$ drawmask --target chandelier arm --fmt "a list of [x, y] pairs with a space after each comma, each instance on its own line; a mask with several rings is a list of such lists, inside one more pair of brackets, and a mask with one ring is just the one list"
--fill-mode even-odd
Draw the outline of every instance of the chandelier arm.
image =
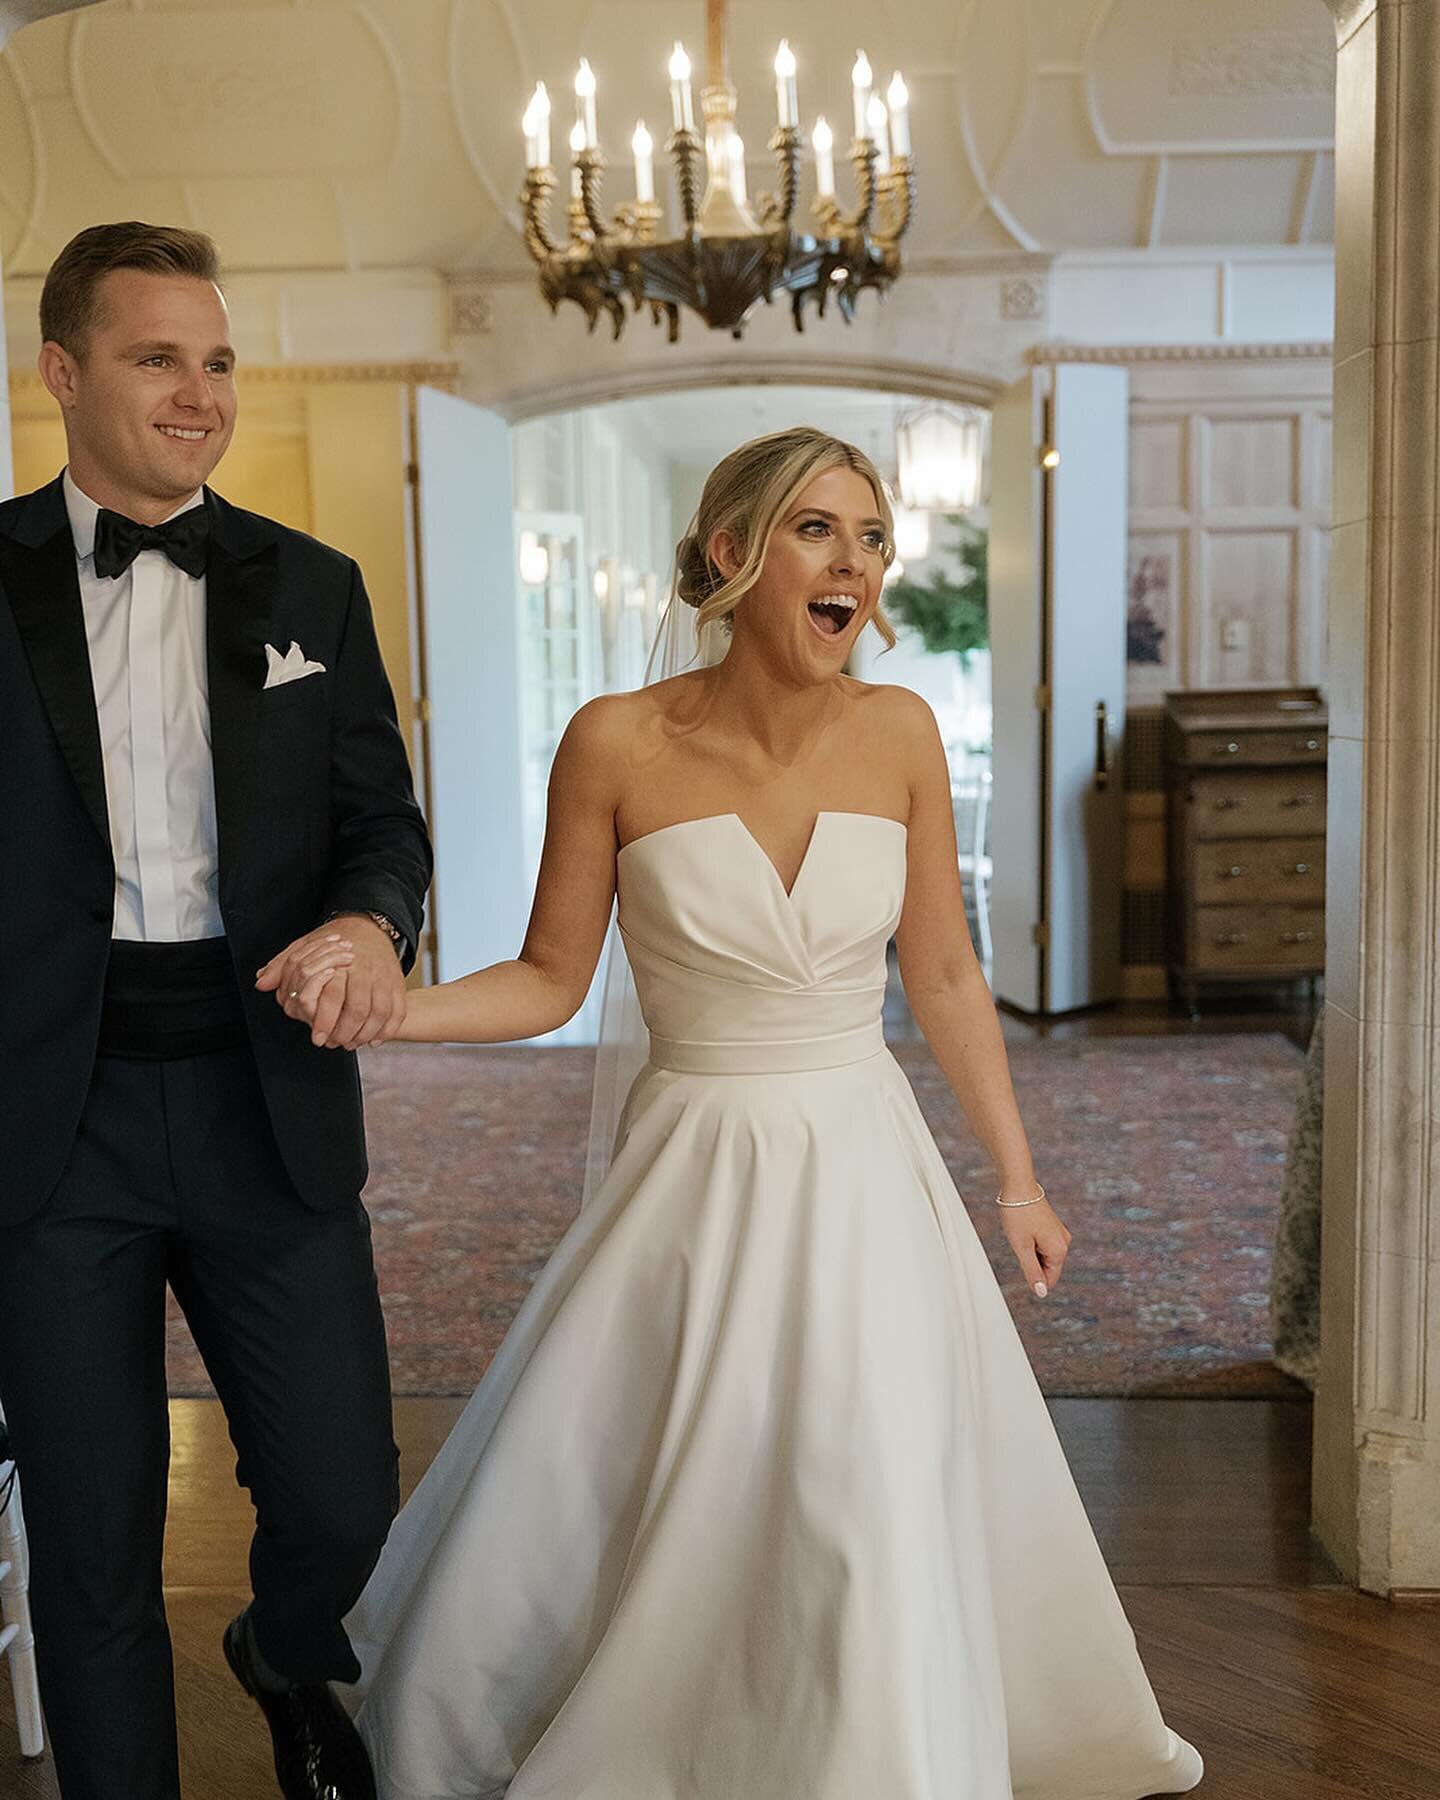
[[533, 259], [538, 263], [560, 252], [561, 246], [549, 233], [549, 209], [550, 197], [556, 184], [553, 170], [547, 167], [528, 170], [520, 198], [523, 210], [525, 243]]
[[788, 225], [793, 216], [798, 195], [800, 154], [800, 133], [798, 127], [779, 127], [770, 139], [769, 147], [777, 156], [779, 190], [777, 199], [764, 196], [771, 203], [765, 210], [773, 221]]
[[883, 223], [879, 235], [884, 241], [893, 245], [907, 232], [912, 221], [916, 188], [916, 180], [912, 160], [908, 157], [896, 157], [891, 173], [880, 179]]
[[698, 169], [702, 146], [698, 133], [684, 128], [675, 131], [668, 141], [667, 148], [675, 162], [682, 213], [687, 230], [694, 230], [698, 220], [700, 203]]
[[587, 225], [597, 242], [614, 236], [614, 228], [606, 223], [600, 211], [599, 200], [601, 175], [605, 165], [602, 153], [595, 147], [576, 152], [575, 163], [581, 174], [581, 203]]
[[876, 164], [878, 159], [878, 149], [873, 139], [857, 138], [852, 145], [851, 158], [855, 168], [859, 202], [856, 212], [845, 222], [850, 233], [863, 234], [868, 230], [873, 216], [877, 194]]

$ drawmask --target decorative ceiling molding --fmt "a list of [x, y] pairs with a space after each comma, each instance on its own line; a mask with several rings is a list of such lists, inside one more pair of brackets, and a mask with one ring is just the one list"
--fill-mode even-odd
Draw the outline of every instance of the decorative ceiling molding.
[[579, 408], [658, 394], [722, 387], [780, 385], [861, 389], [992, 407], [1005, 385], [1001, 380], [935, 364], [908, 364], [861, 355], [849, 360], [831, 354], [813, 361], [801, 356], [759, 356], [742, 349], [719, 360], [703, 362], [666, 361], [658, 366], [538, 384], [521, 395], [512, 395], [502, 409], [512, 423]]
[[[1327, 97], [1333, 89], [1334, 49], [1327, 44], [1297, 41], [1289, 32], [1249, 32], [1222, 36], [1179, 38], [1171, 47], [1167, 96], [1175, 100], [1200, 100]], [[1129, 137], [1106, 126], [1100, 94], [1100, 39], [1125, 0], [1100, 0], [1084, 49], [1083, 96], [1091, 129], [1100, 150], [1108, 156], [1202, 156], [1295, 154], [1332, 148], [1333, 132], [1302, 133], [1284, 137]], [[1314, 85], [1327, 57], [1331, 85], [1322, 89]], [[1245, 88], [1244, 57], [1248, 53], [1259, 61]]]
[[1032, 366], [1075, 363], [1121, 364], [1283, 360], [1290, 361], [1333, 361], [1333, 344], [1328, 342], [1292, 343], [1220, 343], [1181, 345], [1130, 344], [1093, 346], [1050, 343], [1033, 346], [1025, 352], [1025, 361]]
[[[215, 233], [247, 270], [427, 268], [533, 279], [521, 247], [519, 107], [535, 75], [547, 76], [557, 97], [584, 39], [600, 57], [607, 192], [624, 199], [632, 190], [627, 131], [637, 113], [665, 103], [664, 79], [642, 66], [653, 0], [575, 0], [540, 8], [515, 0], [118, 0], [33, 24], [0, 60], [0, 249], [10, 276], [34, 277], [84, 216], [154, 216], [162, 207]], [[883, 0], [878, 13], [860, 0], [790, 0], [806, 110], [836, 101], [835, 72], [861, 19], [879, 19], [914, 77], [917, 163], [935, 176], [936, 202], [919, 210], [907, 257], [910, 273], [990, 267], [995, 257], [1180, 246], [1187, 234], [1259, 248], [1325, 238], [1331, 205], [1331, 140], [1320, 114], [1330, 30], [1309, 0], [1011, 0]], [[762, 81], [743, 120], [758, 181], [770, 99]], [[54, 0], [0, 0], [0, 18], [56, 11]], [[771, 28], [747, 0], [748, 61]], [[1279, 178], [1276, 154], [1293, 153], [1294, 180]]]
[[69, 11], [77, 10], [85, 6], [97, 4], [99, 0], [0, 0], [0, 49], [4, 46], [12, 35], [27, 25]]

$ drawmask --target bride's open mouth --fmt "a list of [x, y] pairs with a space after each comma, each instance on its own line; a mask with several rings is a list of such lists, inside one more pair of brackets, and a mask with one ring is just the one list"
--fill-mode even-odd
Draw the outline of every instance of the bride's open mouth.
[[858, 609], [858, 601], [854, 595], [836, 593], [822, 596], [808, 603], [808, 613], [813, 627], [822, 635], [830, 637], [839, 635], [851, 624]]

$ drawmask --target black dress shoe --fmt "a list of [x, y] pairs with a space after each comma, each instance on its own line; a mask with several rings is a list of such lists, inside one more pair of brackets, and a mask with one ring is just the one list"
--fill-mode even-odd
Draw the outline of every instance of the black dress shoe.
[[278, 1782], [285, 1800], [376, 1800], [376, 1788], [367, 1753], [355, 1728], [326, 1683], [297, 1685], [278, 1693], [266, 1689], [257, 1681], [243, 1614], [227, 1627], [222, 1643], [226, 1660], [241, 1684], [260, 1706], [271, 1731]]

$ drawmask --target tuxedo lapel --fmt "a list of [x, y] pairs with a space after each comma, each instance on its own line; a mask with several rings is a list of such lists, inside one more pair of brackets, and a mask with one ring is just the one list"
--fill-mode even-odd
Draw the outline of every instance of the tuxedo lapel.
[[42, 702], [63, 755], [108, 854], [111, 847], [102, 749], [74, 546], [60, 480], [30, 495], [15, 511], [7, 530], [0, 530], [0, 587], [7, 596]]
[[212, 755], [221, 872], [227, 868], [227, 854], [241, 847], [236, 835], [248, 807], [263, 804], [263, 795], [254, 792], [252, 750], [258, 703], [267, 670], [266, 650], [275, 595], [278, 542], [253, 515], [243, 514], [207, 489], [206, 504], [212, 521], [207, 571], [207, 663]]

